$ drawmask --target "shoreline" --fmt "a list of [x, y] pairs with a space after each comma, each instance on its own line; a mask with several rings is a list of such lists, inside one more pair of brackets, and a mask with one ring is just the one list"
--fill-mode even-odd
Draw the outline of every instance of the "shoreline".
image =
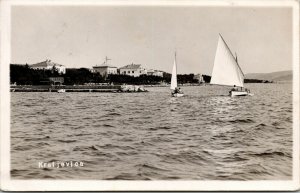
[[[121, 90], [123, 85], [57, 85], [53, 86], [49, 85], [11, 85], [10, 87], [10, 91], [13, 92], [56, 92], [60, 89], [64, 89], [66, 93], [67, 92], [122, 92]], [[208, 83], [195, 84], [191, 83], [192, 84], [185, 84], [179, 85], [180, 87], [201, 86], [213, 86]], [[163, 87], [168, 87], [171, 85], [135, 85], [146, 88]], [[275, 83], [276, 84], [289, 83], [291, 82], [274, 82], [271, 84]], [[263, 84], [261, 83], [245, 83], [248, 84]], [[269, 84], [271, 83], [262, 83], [265, 84]], [[131, 84], [125, 84], [129, 86]]]

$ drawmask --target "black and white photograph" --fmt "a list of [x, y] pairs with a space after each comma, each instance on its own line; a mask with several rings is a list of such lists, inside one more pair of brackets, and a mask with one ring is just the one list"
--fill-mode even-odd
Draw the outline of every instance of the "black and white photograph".
[[57, 1], [29, 0], [23, 1], [3, 0], [1, 10], [1, 171], [2, 190], [170, 190], [299, 190], [299, 2], [295, 0], [281, 1], [214, 1], [124, 1], [81, 1], [69, 0]]

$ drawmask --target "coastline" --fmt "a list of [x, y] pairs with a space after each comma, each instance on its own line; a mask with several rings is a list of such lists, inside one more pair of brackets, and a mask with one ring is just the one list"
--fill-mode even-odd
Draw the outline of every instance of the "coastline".
[[[134, 86], [129, 84], [125, 84], [123, 85], [11, 85], [10, 87], [10, 91], [13, 92], [58, 92], [58, 90], [63, 89], [67, 92], [122, 92], [122, 86], [126, 85], [129, 86]], [[198, 86], [212, 86], [208, 83], [203, 83], [199, 84], [193, 83], [190, 83], [186, 84], [180, 84], [179, 86], [183, 87]], [[167, 87], [171, 86], [167, 84], [162, 85], [158, 85], [155, 84], [151, 85], [135, 85], [135, 86], [147, 88], [158, 87]], [[266, 84], [274, 83], [278, 84], [283, 83], [289, 83], [287, 82], [269, 82]], [[254, 84], [252, 83], [245, 83], [248, 84]], [[262, 83], [257, 83], [257, 84], [261, 84]], [[135, 92], [139, 92], [137, 91], [132, 91]]]

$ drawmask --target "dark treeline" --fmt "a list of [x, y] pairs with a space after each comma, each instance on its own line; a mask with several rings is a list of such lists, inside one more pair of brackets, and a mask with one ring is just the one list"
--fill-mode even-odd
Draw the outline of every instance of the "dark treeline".
[[194, 78], [194, 74], [185, 74], [183, 75], [179, 74], [178, 76], [177, 74], [177, 79], [179, 84], [194, 83], [199, 83], [199, 80], [195, 79]]
[[[155, 76], [142, 75], [138, 77], [134, 77], [126, 75], [121, 75], [117, 74], [113, 75], [109, 75], [106, 79], [102, 77], [99, 73], [92, 73], [89, 69], [83, 68], [76, 69], [74, 68], [66, 68], [66, 74], [59, 74], [56, 68], [49, 70], [38, 69], [40, 70], [30, 68], [28, 65], [24, 65], [10, 64], [10, 80], [11, 84], [15, 83], [18, 85], [42, 85], [51, 84], [49, 80], [50, 77], [64, 77], [64, 85], [81, 85], [87, 83], [103, 83], [124, 84], [122, 83], [131, 84], [142, 84], [144, 85], [151, 84], [170, 83], [171, 79], [171, 74], [167, 73], [163, 73], [163, 77]], [[194, 74], [185, 74], [183, 75], [178, 75], [177, 79], [179, 84], [192, 83], [198, 83], [198, 79], [194, 79]]]
[[10, 67], [10, 80], [11, 84], [17, 83], [15, 84], [20, 85], [47, 85], [51, 84], [49, 80], [50, 77], [63, 77], [64, 79], [64, 84], [68, 85], [72, 85], [76, 84], [78, 85], [86, 83], [99, 83], [104, 82], [104, 80], [102, 76], [98, 73], [93, 73], [89, 71], [89, 70], [85, 68], [75, 69], [69, 68], [71, 69], [66, 69], [66, 74], [59, 74], [57, 69], [55, 67], [50, 70], [40, 69], [33, 69], [31, 68], [27, 65], [21, 65], [11, 64]]
[[36, 70], [32, 69], [27, 65], [19, 65], [11, 64], [10, 67], [10, 81], [12, 85], [12, 83], [16, 83], [19, 85], [40, 85], [49, 84], [49, 77], [55, 76], [59, 76], [58, 70], [54, 68], [51, 70]]
[[205, 82], [209, 83], [211, 79], [211, 76], [206, 75], [202, 75], [204, 82]]
[[246, 79], [245, 78], [244, 83], [273, 83], [273, 81], [265, 80], [251, 79]]
[[[121, 84], [125, 83], [128, 84], [147, 85], [151, 84], [153, 85], [163, 83], [170, 83], [171, 79], [171, 74], [167, 73], [163, 73], [163, 77], [155, 76], [142, 75], [138, 77], [131, 77], [133, 76], [114, 74], [116, 75], [109, 75], [106, 79], [102, 77], [99, 73], [92, 73], [89, 69], [83, 68], [76, 69], [74, 68], [66, 68], [66, 74], [59, 74], [55, 67], [50, 70], [46, 70], [40, 69], [39, 70], [30, 68], [28, 65], [24, 65], [10, 64], [10, 80], [11, 84], [15, 83], [19, 85], [47, 85], [51, 84], [49, 80], [50, 77], [64, 77], [64, 85], [82, 85], [86, 83], [106, 83]], [[194, 74], [178, 74], [177, 79], [179, 84], [194, 83], [199, 83], [198, 79], [194, 79]], [[252, 79], [245, 79], [244, 83], [272, 83], [272, 81]], [[203, 79], [206, 83], [210, 83], [211, 76], [206, 75], [202, 75]]]
[[73, 68], [70, 68], [66, 69], [66, 74], [63, 75], [64, 79], [64, 84], [68, 85], [72, 85], [76, 84], [77, 85], [81, 85], [85, 83], [100, 83], [105, 82], [104, 78], [98, 73], [93, 73], [88, 70], [90, 69], [82, 68], [77, 69]]

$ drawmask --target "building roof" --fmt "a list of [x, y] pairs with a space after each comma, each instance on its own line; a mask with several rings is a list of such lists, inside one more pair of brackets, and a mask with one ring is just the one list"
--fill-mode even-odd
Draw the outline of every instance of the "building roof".
[[139, 69], [141, 66], [141, 64], [130, 64], [125, 66], [124, 66], [119, 69]]
[[156, 71], [153, 69], [149, 69], [148, 68], [147, 73], [154, 73]]
[[42, 62], [30, 65], [30, 67], [41, 67], [56, 66], [61, 66], [59, 67], [63, 66], [63, 65], [55, 63], [50, 60], [46, 59], [48, 60]]

